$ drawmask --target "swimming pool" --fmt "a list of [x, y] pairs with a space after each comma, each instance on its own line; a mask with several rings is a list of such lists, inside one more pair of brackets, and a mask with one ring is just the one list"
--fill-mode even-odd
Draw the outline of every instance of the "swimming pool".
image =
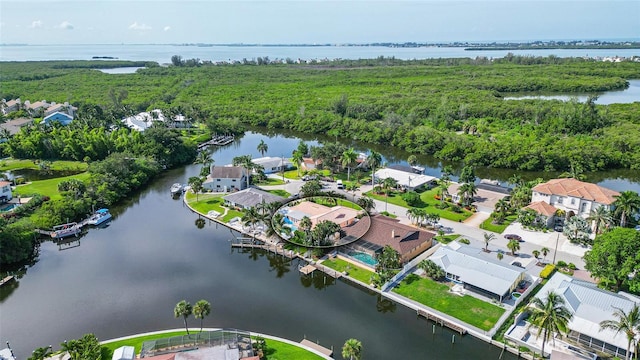
[[360, 262], [370, 266], [374, 267], [376, 266], [378, 262], [375, 258], [370, 255], [366, 253], [354, 251], [349, 251], [347, 254], [352, 258]]
[[7, 212], [12, 210], [18, 206], [17, 204], [9, 204], [5, 206], [0, 206], [0, 212]]
[[293, 231], [297, 231], [297, 227], [294, 224], [289, 218], [285, 217], [284, 216], [283, 221], [287, 227], [291, 228]]

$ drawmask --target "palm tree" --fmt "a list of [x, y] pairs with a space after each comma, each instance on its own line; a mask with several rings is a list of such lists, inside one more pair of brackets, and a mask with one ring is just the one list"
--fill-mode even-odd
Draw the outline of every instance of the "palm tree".
[[391, 189], [395, 189], [397, 185], [397, 180], [393, 179], [395, 178], [388, 177], [383, 180], [382, 186], [385, 191], [385, 213], [387, 210], [387, 206], [389, 193]]
[[294, 150], [292, 154], [292, 162], [296, 164], [297, 170], [297, 174], [299, 178], [300, 176], [300, 167], [302, 163], [304, 160], [304, 154], [297, 150]]
[[613, 316], [618, 320], [607, 320], [600, 322], [600, 330], [604, 330], [606, 329], [615, 331], [617, 333], [623, 332], [627, 337], [628, 342], [625, 359], [630, 360], [630, 352], [631, 346], [640, 329], [640, 308], [637, 303], [633, 306], [627, 314], [622, 308], [612, 306], [615, 310]]
[[540, 250], [543, 256], [543, 261], [547, 260], [546, 259], [546, 257], [550, 251], [551, 250], [546, 247], [544, 247]]
[[495, 205], [494, 210], [496, 214], [494, 221], [497, 223], [502, 223], [502, 222], [506, 216], [506, 214], [509, 210], [510, 209], [508, 201], [504, 198], [502, 198], [497, 201]]
[[507, 247], [511, 252], [514, 257], [516, 253], [519, 249], [520, 251], [520, 244], [518, 241], [518, 240], [513, 239], [508, 242]]
[[198, 196], [199, 192], [201, 192], [203, 188], [203, 182], [202, 178], [195, 176], [188, 178], [188, 183], [191, 188], [191, 189], [196, 195], [196, 201], [198, 201]]
[[359, 206], [369, 213], [371, 212], [371, 210], [375, 208], [375, 204], [374, 200], [368, 197], [364, 196], [359, 198], [356, 202]]
[[477, 189], [474, 182], [467, 182], [467, 183], [463, 183], [460, 187], [458, 191], [458, 195], [463, 199], [463, 205], [468, 206], [469, 206], [473, 203], [473, 199], [474, 197], [477, 193]]
[[532, 254], [537, 261], [540, 255], [540, 251], [538, 250], [534, 250], [533, 249]]
[[638, 193], [628, 190], [630, 191], [623, 191], [618, 195], [613, 197], [617, 198], [613, 204], [615, 207], [615, 215], [620, 217], [620, 226], [624, 228], [627, 224], [627, 218], [640, 210], [640, 196]]
[[174, 309], [174, 315], [176, 318], [183, 317], [186, 331], [188, 335], [189, 334], [189, 330], [187, 324], [187, 318], [191, 315], [193, 310], [191, 304], [185, 300], [183, 300], [176, 304], [176, 305]]
[[488, 252], [488, 246], [489, 242], [496, 239], [496, 235], [494, 233], [490, 233], [484, 232], [483, 237], [484, 235], [485, 251]]
[[362, 346], [361, 342], [356, 339], [347, 339], [342, 349], [342, 354], [343, 358], [351, 360], [360, 360], [362, 356]]
[[211, 314], [211, 305], [208, 301], [204, 300], [201, 300], [197, 301], [193, 308], [193, 314], [196, 319], [200, 319], [201, 325], [200, 333], [201, 331], [202, 333], [203, 325], [203, 318]]
[[263, 141], [265, 140], [261, 140], [257, 147], [257, 149], [261, 154], [261, 156], [264, 156], [264, 152], [265, 154], [268, 150], [268, 145]]
[[307, 216], [305, 216], [300, 220], [299, 224], [299, 228], [305, 233], [305, 241], [307, 241], [309, 237], [309, 233], [311, 229], [312, 225], [311, 219]]
[[251, 155], [241, 155], [243, 156], [233, 157], [232, 162], [233, 166], [241, 166], [245, 168], [247, 179], [247, 189], [250, 185], [250, 181], [251, 173], [254, 169], [255, 165], [252, 161]]
[[367, 158], [367, 161], [368, 165], [372, 168], [372, 186], [376, 185], [375, 184], [375, 175], [374, 177], [376, 167], [380, 166], [382, 162], [382, 155], [376, 151], [372, 150]]
[[549, 340], [553, 333], [568, 333], [568, 324], [573, 315], [565, 306], [565, 302], [563, 298], [554, 292], [551, 291], [547, 293], [545, 298], [534, 297], [529, 308], [532, 314], [529, 319], [530, 323], [529, 327], [534, 326], [538, 327], [537, 338], [543, 333], [542, 354], [544, 356], [545, 343]]
[[419, 214], [419, 210], [421, 209], [415, 208], [410, 208], [406, 210], [406, 214], [407, 218], [414, 224], [418, 222], [417, 221]]
[[449, 180], [443, 178], [439, 181], [438, 182], [438, 191], [442, 205], [444, 205], [446, 197], [447, 196], [449, 195], [448, 189], [450, 184]]
[[252, 231], [252, 235], [255, 236], [255, 232], [253, 231], [254, 227], [255, 224], [259, 222], [263, 219], [262, 215], [258, 210], [256, 207], [251, 207], [246, 209], [245, 209], [242, 218], [241, 216], [241, 221], [243, 221], [243, 226], [247, 227], [251, 227]]
[[358, 155], [352, 147], [344, 151], [341, 157], [341, 162], [343, 167], [347, 167], [348, 171], [348, 177], [347, 181], [350, 181], [350, 169], [351, 167], [355, 162], [358, 156]]
[[594, 230], [596, 234], [600, 234], [603, 228], [607, 228], [613, 224], [613, 218], [611, 212], [606, 206], [600, 206], [593, 210], [592, 210], [586, 220], [590, 222], [594, 226]]
[[502, 252], [498, 252], [497, 255], [498, 260], [502, 260], [504, 256]]

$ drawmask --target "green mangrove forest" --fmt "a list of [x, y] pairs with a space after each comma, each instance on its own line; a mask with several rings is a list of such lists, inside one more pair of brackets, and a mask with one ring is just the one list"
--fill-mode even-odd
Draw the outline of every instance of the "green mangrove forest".
[[188, 109], [188, 116], [216, 124], [220, 130], [236, 130], [243, 125], [262, 126], [273, 129], [290, 129], [307, 133], [322, 134], [397, 147], [413, 153], [430, 154], [442, 160], [461, 161], [469, 165], [540, 171], [566, 171], [575, 165], [587, 171], [623, 168], [640, 170], [640, 103], [597, 105], [592, 97], [587, 102], [543, 100], [503, 100], [508, 96], [529, 92], [556, 94], [582, 94], [625, 89], [630, 79], [640, 79], [640, 63], [630, 61], [615, 63], [577, 58], [507, 56], [501, 59], [441, 59], [406, 61], [389, 58], [307, 64], [275, 64], [267, 59], [220, 65], [192, 61], [166, 67], [152, 64], [134, 74], [106, 74], [94, 69], [107, 66], [108, 61], [50, 62], [6, 62], [0, 67], [1, 97], [7, 99], [66, 101], [83, 109], [93, 109], [93, 118], [102, 116], [98, 108], [118, 109], [108, 114], [114, 122], [121, 116], [151, 109]]

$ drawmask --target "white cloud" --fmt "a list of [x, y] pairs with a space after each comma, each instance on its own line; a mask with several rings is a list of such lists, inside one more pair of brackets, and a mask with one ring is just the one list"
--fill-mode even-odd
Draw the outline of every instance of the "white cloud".
[[171, 30], [171, 27], [169, 26], [165, 26], [163, 30], [166, 32], [167, 31]]
[[130, 25], [129, 28], [129, 29], [134, 30], [145, 31], [153, 29], [149, 26], [143, 23], [140, 23], [140, 24], [136, 21]]
[[63, 29], [70, 30], [74, 29], [74, 26], [68, 21], [63, 21], [62, 23], [57, 26], [57, 28]]
[[32, 22], [30, 28], [41, 28], [43, 24], [44, 23], [40, 20], [35, 20], [33, 21]]

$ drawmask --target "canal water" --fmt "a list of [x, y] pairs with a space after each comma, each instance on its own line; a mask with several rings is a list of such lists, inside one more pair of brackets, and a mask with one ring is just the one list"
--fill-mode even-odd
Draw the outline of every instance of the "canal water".
[[[22, 271], [19, 279], [0, 289], [0, 341], [10, 341], [20, 359], [27, 358], [35, 347], [52, 345], [57, 349], [62, 341], [93, 332], [102, 340], [141, 332], [182, 327], [182, 320], [173, 317], [173, 308], [177, 302], [184, 299], [193, 303], [204, 298], [212, 303], [212, 314], [203, 321], [206, 327], [227, 327], [262, 332], [298, 341], [306, 338], [337, 350], [337, 359], [343, 342], [352, 337], [363, 342], [364, 357], [368, 359], [498, 359], [501, 350], [469, 336], [456, 336], [452, 345], [452, 332], [439, 327], [432, 333], [432, 323], [416, 317], [415, 313], [354, 285], [317, 274], [312, 277], [301, 276], [296, 263], [271, 254], [231, 250], [230, 240], [238, 235], [226, 228], [209, 222], [200, 230], [196, 225], [197, 215], [190, 212], [180, 200], [170, 198], [169, 187], [176, 182], [183, 182], [199, 172], [199, 166], [191, 165], [165, 173], [147, 188], [111, 211], [115, 218], [107, 227], [90, 230], [75, 243], [62, 247], [50, 241], [42, 243], [37, 261]], [[252, 132], [225, 148], [217, 149], [213, 156], [217, 165], [228, 164], [234, 156], [249, 153], [258, 158], [257, 145], [262, 138], [269, 146], [268, 156], [288, 156], [298, 143], [298, 138], [284, 135], [264, 135]], [[400, 154], [383, 153], [387, 159], [407, 157]], [[621, 184], [638, 186], [638, 182], [623, 179]], [[190, 325], [196, 327], [199, 323], [190, 317]], [[502, 359], [516, 359], [511, 355], [505, 354]]]

